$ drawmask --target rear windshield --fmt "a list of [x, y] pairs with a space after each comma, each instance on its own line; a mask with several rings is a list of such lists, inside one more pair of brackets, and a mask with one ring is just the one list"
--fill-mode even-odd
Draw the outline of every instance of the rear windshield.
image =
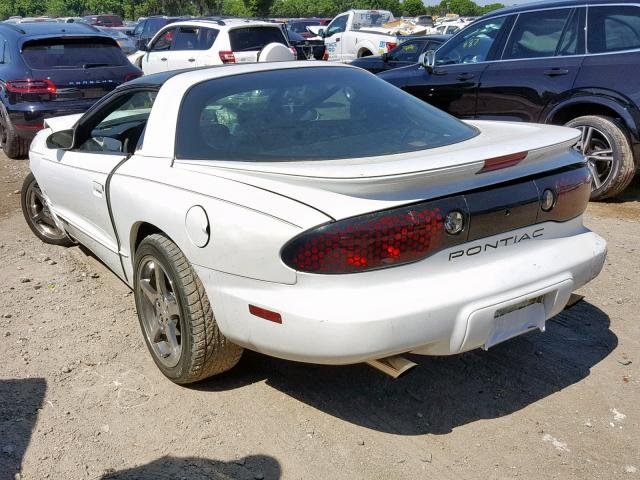
[[308, 33], [307, 26], [319, 26], [321, 22], [317, 21], [306, 21], [302, 22], [298, 21], [299, 22], [292, 22], [288, 24], [289, 30], [298, 33]]
[[23, 56], [27, 65], [33, 69], [58, 69], [81, 68], [91, 68], [127, 65], [128, 60], [114, 40], [105, 38], [86, 39], [88, 38], [76, 39], [53, 38], [27, 42], [23, 47]]
[[250, 51], [259, 51], [265, 46], [274, 42], [281, 43], [286, 45], [287, 43], [280, 28], [276, 26], [272, 27], [264, 26], [266, 27], [247, 27], [234, 29], [229, 32], [231, 50], [235, 52]]
[[354, 68], [327, 68], [311, 67], [261, 72], [214, 79], [195, 85], [186, 95], [179, 115], [176, 142], [176, 157], [183, 159], [254, 161], [284, 161], [341, 159], [385, 155], [429, 149], [464, 141], [476, 135], [475, 129], [368, 73]]

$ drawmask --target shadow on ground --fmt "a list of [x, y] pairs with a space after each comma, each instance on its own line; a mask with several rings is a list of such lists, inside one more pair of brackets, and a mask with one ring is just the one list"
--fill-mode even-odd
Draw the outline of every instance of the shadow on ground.
[[363, 364], [350, 366], [322, 366], [283, 361], [247, 351], [240, 364], [226, 375], [213, 378], [192, 387], [204, 391], [229, 390], [266, 379], [267, 384], [319, 410], [348, 422], [379, 431], [403, 435], [444, 434], [459, 426], [482, 419], [496, 418], [512, 413], [582, 380], [589, 375], [591, 368], [607, 356], [617, 346], [617, 338], [609, 329], [610, 320], [606, 314], [588, 302], [581, 302], [571, 309], [563, 312], [547, 323], [547, 333], [532, 333], [501, 344], [488, 351], [479, 350], [460, 355], [445, 357], [411, 356], [420, 365], [401, 379], [393, 380]]
[[23, 457], [28, 446], [38, 415], [43, 403], [46, 391], [46, 383], [44, 379], [38, 378], [22, 379], [0, 380], [0, 480], [13, 480], [16, 473], [20, 471]]
[[253, 480], [257, 479], [272, 480], [277, 480], [281, 478], [281, 468], [279, 462], [272, 457], [261, 455], [251, 455], [233, 462], [226, 462], [194, 457], [181, 458], [171, 457], [163, 457], [148, 464], [120, 471], [107, 473], [100, 479], [105, 480], [175, 480], [179, 479], [190, 480]]

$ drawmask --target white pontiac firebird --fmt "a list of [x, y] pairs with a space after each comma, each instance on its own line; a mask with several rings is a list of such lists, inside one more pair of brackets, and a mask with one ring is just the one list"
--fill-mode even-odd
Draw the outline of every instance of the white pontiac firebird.
[[287, 359], [326, 364], [372, 363], [408, 352], [440, 356], [488, 347], [533, 329], [544, 330], [545, 322], [565, 308], [572, 292], [597, 276], [606, 256], [606, 241], [582, 225], [592, 180], [584, 159], [573, 147], [580, 132], [556, 126], [480, 121], [462, 122], [422, 102], [366, 72], [351, 66], [301, 62], [228, 66], [157, 74], [123, 84], [84, 114], [51, 119], [33, 141], [30, 153], [30, 174], [23, 187], [22, 203], [26, 221], [40, 240], [59, 245], [84, 244], [133, 290], [145, 342], [161, 372], [176, 383], [189, 383], [228, 370], [237, 363], [244, 348]]

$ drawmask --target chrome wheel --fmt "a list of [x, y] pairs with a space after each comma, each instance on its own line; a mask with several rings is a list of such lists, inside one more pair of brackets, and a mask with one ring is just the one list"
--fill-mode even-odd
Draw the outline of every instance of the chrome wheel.
[[142, 321], [144, 332], [154, 354], [159, 362], [168, 368], [175, 367], [179, 362], [182, 351], [182, 323], [180, 306], [171, 279], [155, 257], [148, 255], [140, 262], [137, 274], [138, 296], [141, 305], [139, 314]]
[[26, 201], [27, 213], [31, 222], [40, 234], [49, 239], [56, 241], [67, 238], [65, 232], [56, 225], [47, 203], [43, 196], [42, 191], [34, 179], [27, 188]]
[[614, 153], [610, 141], [603, 132], [592, 126], [574, 126], [582, 131], [581, 138], [575, 147], [587, 158], [587, 164], [592, 176], [592, 189], [596, 190], [602, 187], [609, 179], [613, 172]]

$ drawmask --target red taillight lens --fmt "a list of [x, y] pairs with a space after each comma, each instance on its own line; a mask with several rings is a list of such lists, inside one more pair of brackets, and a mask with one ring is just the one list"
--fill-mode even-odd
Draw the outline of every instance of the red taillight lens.
[[387, 52], [391, 50], [397, 46], [397, 42], [386, 42], [386, 44]]
[[446, 199], [441, 201], [425, 203], [376, 213], [335, 222], [307, 232], [294, 239], [283, 248], [282, 257], [285, 264], [299, 271], [326, 274], [349, 273], [378, 269], [417, 261], [450, 244], [449, 235], [444, 232], [444, 216], [454, 208], [465, 209], [463, 200]]
[[323, 54], [322, 60], [324, 61], [328, 61], [329, 59], [329, 54], [327, 50], [325, 49], [324, 53]]
[[231, 51], [219, 51], [219, 56], [223, 64], [227, 64], [236, 63], [236, 60], [233, 52]]
[[131, 80], [133, 80], [142, 76], [142, 74], [140, 73], [129, 73], [131, 74], [127, 74], [124, 78], [123, 83], [125, 83]]
[[51, 80], [45, 79], [43, 80], [27, 79], [21, 80], [11, 80], [6, 82], [6, 88], [8, 92], [15, 93], [48, 93], [52, 94], [56, 93], [57, 89], [56, 85]]

